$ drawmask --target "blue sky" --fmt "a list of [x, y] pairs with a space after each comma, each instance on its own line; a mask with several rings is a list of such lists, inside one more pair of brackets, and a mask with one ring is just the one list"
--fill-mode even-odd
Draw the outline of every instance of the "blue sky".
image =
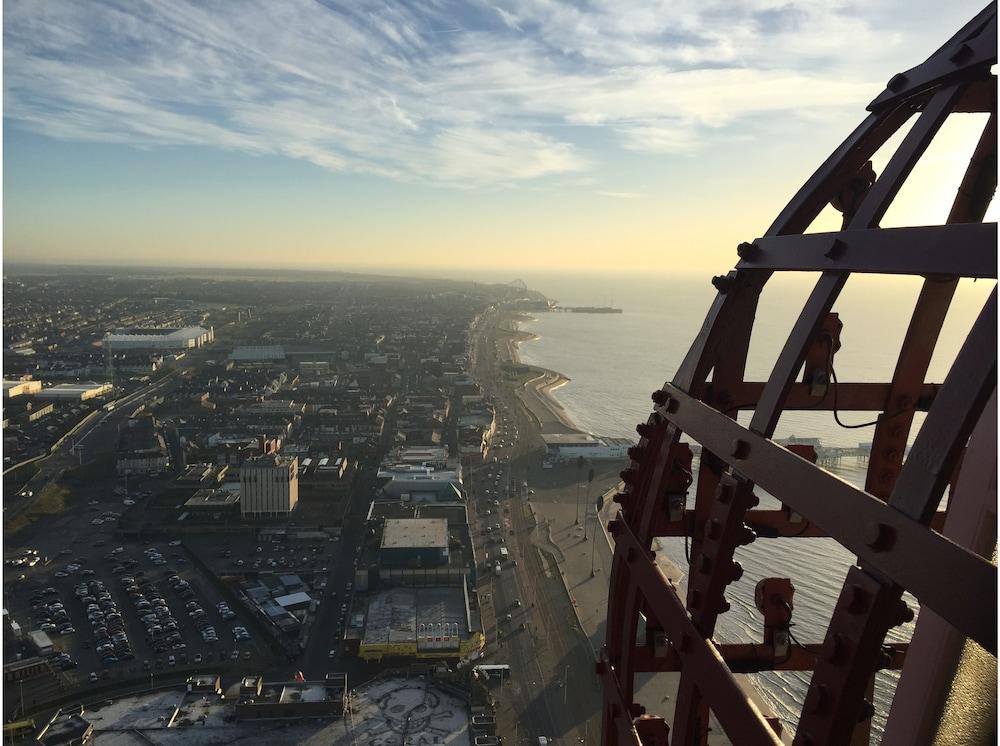
[[[203, 2], [8, 1], [4, 3], [4, 128], [5, 246], [7, 259], [173, 262], [215, 256], [218, 264], [283, 260], [296, 264], [470, 267], [523, 260], [550, 246], [586, 245], [587, 266], [602, 267], [601, 245], [615, 247], [616, 261], [640, 264], [669, 233], [692, 233], [678, 222], [690, 215], [704, 224], [705, 204], [726, 186], [759, 232], [788, 195], [856, 124], [892, 73], [918, 63], [981, 7], [972, 3], [747, 2], [569, 3], [540, 0], [470, 3]], [[729, 253], [736, 228], [724, 221], [717, 238]], [[755, 171], [757, 186], [737, 174]]]

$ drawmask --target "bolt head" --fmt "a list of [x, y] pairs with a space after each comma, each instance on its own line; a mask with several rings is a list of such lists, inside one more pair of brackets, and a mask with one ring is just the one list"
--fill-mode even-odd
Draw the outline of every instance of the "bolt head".
[[745, 459], [749, 454], [750, 446], [747, 441], [740, 439], [736, 439], [731, 442], [730, 455], [737, 460]]
[[893, 545], [895, 538], [895, 532], [893, 528], [886, 524], [878, 522], [872, 522], [867, 525], [865, 531], [865, 543], [874, 551], [879, 552], [887, 550]]

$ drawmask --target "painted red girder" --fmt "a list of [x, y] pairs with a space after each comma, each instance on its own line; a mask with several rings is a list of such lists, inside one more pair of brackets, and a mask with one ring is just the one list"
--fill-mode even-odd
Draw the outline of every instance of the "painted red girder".
[[[653, 394], [653, 413], [637, 429], [641, 440], [625, 473], [620, 516], [608, 527], [615, 541], [606, 640], [597, 668], [604, 687], [602, 730], [604, 744], [706, 744], [710, 710], [733, 744], [776, 744], [779, 738], [734, 677], [734, 671], [813, 670], [794, 743], [814, 746], [855, 743], [868, 739], [866, 701], [876, 669], [899, 667], [915, 702], [894, 701], [886, 732], [915, 712], [932, 693], [926, 679], [947, 669], [926, 663], [908, 676], [905, 645], [885, 645], [886, 631], [913, 618], [901, 597], [905, 590], [917, 597], [933, 629], [969, 639], [997, 655], [997, 569], [981, 547], [955, 538], [974, 534], [969, 516], [981, 501], [996, 505], [995, 482], [970, 480], [950, 494], [947, 511], [939, 510], [946, 489], [965, 472], [982, 474], [996, 458], [995, 417], [982, 417], [996, 403], [996, 289], [990, 297], [942, 384], [929, 384], [924, 379], [959, 278], [997, 279], [997, 224], [981, 222], [996, 187], [996, 80], [989, 70], [996, 62], [996, 5], [994, 1], [921, 65], [893, 77], [869, 107], [870, 114], [795, 195], [762, 238], [740, 245], [735, 271], [712, 280], [719, 292], [674, 379]], [[712, 639], [719, 614], [727, 612], [726, 587], [743, 573], [737, 561], [739, 546], [776, 537], [835, 539], [859, 559], [849, 569], [824, 639], [780, 655], [756, 641], [719, 646]], [[835, 352], [833, 306], [851, 273], [898, 274], [924, 277], [892, 379], [883, 383], [797, 381], [808, 355], [807, 376], [816, 375], [824, 341]], [[961, 111], [990, 114], [945, 225], [880, 229], [880, 219], [948, 116]], [[815, 454], [780, 446], [771, 437], [783, 411], [836, 408], [825, 393], [835, 385], [840, 409], [890, 414], [876, 424], [865, 490], [855, 488], [815, 465]], [[747, 352], [760, 293], [774, 272], [819, 271], [820, 277], [801, 310], [767, 382], [744, 381]], [[681, 672], [670, 727], [634, 699], [636, 674]], [[690, 536], [687, 598], [660, 572], [650, 549], [656, 536]], [[874, 178], [870, 157], [914, 115], [916, 119], [882, 173]], [[701, 446], [693, 508], [679, 509], [677, 496], [686, 492], [690, 453], [680, 434]], [[844, 228], [836, 233], [802, 234], [830, 202], [844, 213]], [[782, 501], [782, 510], [756, 510], [755, 485]], [[906, 449], [914, 412], [928, 413], [908, 455]], [[740, 409], [754, 412], [748, 428], [734, 421]], [[637, 641], [640, 613], [646, 619], [647, 637]], [[962, 528], [946, 531], [951, 513]]]

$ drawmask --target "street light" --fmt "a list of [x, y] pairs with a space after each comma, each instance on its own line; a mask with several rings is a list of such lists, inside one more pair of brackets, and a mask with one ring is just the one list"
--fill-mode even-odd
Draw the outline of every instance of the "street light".
[[583, 456], [578, 456], [577, 463], [578, 476], [576, 482], [576, 512], [575, 525], [579, 525], [580, 521], [579, 517], [580, 499], [580, 478], [579, 476], [582, 471], [585, 461]]
[[[588, 473], [588, 477], [586, 495], [586, 500], [585, 504], [590, 502], [590, 494], [591, 484], [593, 481], [595, 474], [594, 469], [590, 468]], [[588, 539], [587, 532], [586, 510], [585, 509], [584, 524], [584, 541]]]

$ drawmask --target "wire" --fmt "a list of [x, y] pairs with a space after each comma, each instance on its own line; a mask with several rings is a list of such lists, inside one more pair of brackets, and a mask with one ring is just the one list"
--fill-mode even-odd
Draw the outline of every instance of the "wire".
[[788, 634], [790, 638], [793, 642], [795, 644], [805, 652], [811, 656], [812, 656], [814, 660], [818, 660], [819, 656], [814, 653], [801, 643], [798, 640], [792, 632], [791, 629], [792, 624], [789, 624]]

